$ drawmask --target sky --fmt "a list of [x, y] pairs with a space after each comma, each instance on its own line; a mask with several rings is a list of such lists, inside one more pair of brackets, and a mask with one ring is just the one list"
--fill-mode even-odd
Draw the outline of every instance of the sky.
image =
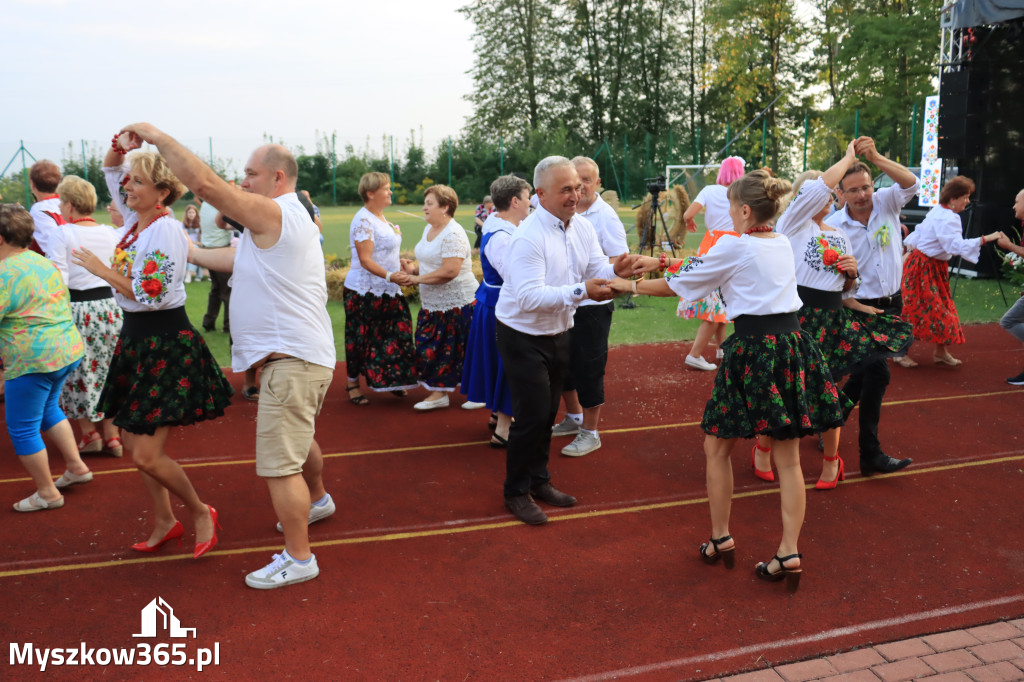
[[[177, 0], [173, 3], [64, 0], [5, 0], [0, 7], [0, 170], [17, 154], [21, 139], [31, 156], [61, 161], [71, 141], [76, 155], [81, 155], [81, 141], [105, 151], [112, 135], [124, 125], [142, 120], [152, 123], [207, 159], [212, 145], [213, 155], [240, 170], [250, 151], [269, 137], [288, 146], [314, 152], [317, 136], [335, 133], [338, 155], [348, 143], [357, 149], [384, 150], [386, 136], [393, 136], [396, 158], [406, 149], [412, 129], [429, 151], [449, 135], [457, 136], [472, 108], [463, 97], [472, 91], [472, 25], [456, 10], [470, 0], [287, 1]], [[21, 169], [20, 156], [7, 172]]]

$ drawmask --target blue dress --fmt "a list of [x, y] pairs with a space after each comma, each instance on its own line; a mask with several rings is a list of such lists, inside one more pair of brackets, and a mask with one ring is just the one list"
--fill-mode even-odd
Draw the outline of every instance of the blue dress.
[[491, 411], [512, 415], [512, 401], [496, 341], [496, 317], [495, 310], [503, 281], [486, 256], [486, 247], [491, 237], [499, 232], [512, 233], [503, 226], [482, 235], [480, 257], [484, 280], [477, 289], [473, 316], [467, 342], [461, 389], [470, 401], [484, 403]]

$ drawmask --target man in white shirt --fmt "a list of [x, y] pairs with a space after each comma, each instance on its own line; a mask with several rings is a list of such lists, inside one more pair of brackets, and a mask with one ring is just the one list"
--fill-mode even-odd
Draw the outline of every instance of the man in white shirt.
[[[850, 241], [862, 281], [856, 295], [857, 301], [891, 315], [900, 315], [902, 310], [901, 281], [902, 277], [903, 249], [900, 210], [918, 193], [919, 181], [907, 168], [879, 154], [871, 137], [862, 137], [855, 141], [855, 151], [894, 180], [893, 186], [874, 192], [870, 171], [864, 163], [852, 164], [838, 185], [838, 192], [846, 204], [827, 219], [828, 225], [845, 231]], [[882, 452], [878, 434], [881, 407], [890, 377], [888, 361], [883, 358], [853, 372], [843, 388], [844, 393], [855, 403], [860, 403], [859, 418], [860, 469], [862, 474], [889, 473], [903, 469], [911, 463], [911, 458], [895, 459]]]
[[232, 367], [236, 372], [262, 366], [263, 383], [257, 415], [256, 472], [265, 480], [285, 538], [285, 549], [265, 567], [246, 576], [246, 584], [257, 589], [271, 589], [312, 579], [320, 573], [315, 557], [310, 550], [307, 525], [334, 512], [334, 504], [322, 485], [322, 455], [314, 440], [314, 422], [321, 409], [336, 363], [332, 326], [326, 310], [327, 291], [318, 230], [294, 194], [298, 166], [289, 151], [280, 145], [265, 145], [255, 150], [246, 165], [242, 193], [217, 176], [207, 165], [165, 133], [146, 123], [131, 125], [125, 130], [156, 146], [176, 176], [197, 195], [226, 215], [233, 216], [247, 228], [237, 248], [191, 249], [190, 260], [203, 267], [233, 274], [234, 284]]
[[592, 224], [575, 212], [580, 196], [580, 180], [573, 163], [562, 156], [544, 158], [535, 169], [534, 182], [540, 206], [521, 223], [509, 243], [505, 281], [496, 308], [498, 349], [507, 372], [514, 411], [507, 452], [504, 492], [506, 507], [522, 522], [534, 525], [546, 523], [547, 518], [534, 499], [565, 508], [574, 505], [577, 499], [552, 487], [547, 467], [552, 429], [568, 367], [569, 337], [576, 307], [584, 300], [609, 301], [614, 294], [606, 284], [612, 276], [631, 276], [638, 256], [619, 257], [613, 266], [602, 251]]
[[[614, 305], [612, 300], [602, 301], [586, 300], [581, 303], [574, 315], [574, 323], [570, 333], [570, 367], [563, 395], [567, 414], [563, 421], [553, 427], [553, 435], [576, 435], [575, 439], [561, 450], [563, 455], [577, 457], [586, 455], [602, 447], [598, 431], [601, 407], [604, 403], [604, 377], [608, 353], [608, 341]], [[581, 183], [581, 196], [575, 212], [587, 219], [595, 230], [601, 249], [611, 262], [629, 252], [624, 226], [617, 213], [596, 191], [600, 186], [599, 168], [592, 158], [578, 156], [572, 159]]]
[[45, 256], [50, 258], [50, 235], [64, 222], [61, 217], [59, 197], [56, 193], [56, 189], [62, 178], [59, 167], [51, 161], [41, 160], [34, 163], [29, 172], [29, 180], [30, 190], [35, 200], [29, 211], [34, 223], [34, 232], [33, 237]]

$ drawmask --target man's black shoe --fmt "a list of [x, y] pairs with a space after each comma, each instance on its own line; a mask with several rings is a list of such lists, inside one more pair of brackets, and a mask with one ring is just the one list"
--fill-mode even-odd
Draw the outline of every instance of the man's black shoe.
[[1016, 376], [1005, 379], [1008, 384], [1019, 386], [1024, 385], [1024, 371]]
[[861, 459], [860, 464], [861, 475], [868, 476], [878, 473], [892, 473], [905, 468], [912, 463], [912, 458], [896, 459], [882, 453], [880, 453], [870, 460]]
[[525, 523], [531, 525], [539, 525], [547, 523], [548, 518], [532, 498], [529, 494], [519, 496], [505, 497], [505, 503], [507, 508], [516, 518]]
[[208, 326], [205, 324], [202, 325], [203, 330], [207, 332], [211, 332], [215, 331], [215, 327], [213, 326]]
[[555, 489], [549, 482], [541, 485], [531, 490], [532, 496], [537, 499], [553, 506], [562, 507], [571, 507], [575, 505], [577, 501], [575, 497]]

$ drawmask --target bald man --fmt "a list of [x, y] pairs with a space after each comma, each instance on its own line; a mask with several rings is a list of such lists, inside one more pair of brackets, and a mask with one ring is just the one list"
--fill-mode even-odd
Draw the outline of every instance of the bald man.
[[320, 571], [309, 545], [307, 525], [334, 512], [334, 503], [322, 487], [322, 455], [314, 440], [314, 424], [331, 381], [336, 361], [332, 327], [326, 308], [327, 297], [323, 257], [318, 230], [295, 194], [297, 163], [288, 150], [279, 145], [264, 145], [253, 152], [246, 165], [241, 192], [217, 176], [208, 166], [169, 136], [147, 123], [127, 127], [135, 147], [140, 139], [155, 145], [179, 179], [199, 197], [247, 227], [236, 248], [192, 249], [189, 261], [212, 270], [234, 272], [231, 312], [232, 368], [236, 373], [261, 366], [263, 386], [258, 405], [256, 457], [257, 473], [265, 480], [285, 538], [285, 549], [265, 567], [247, 575], [245, 584], [257, 589], [272, 589], [316, 578]]

